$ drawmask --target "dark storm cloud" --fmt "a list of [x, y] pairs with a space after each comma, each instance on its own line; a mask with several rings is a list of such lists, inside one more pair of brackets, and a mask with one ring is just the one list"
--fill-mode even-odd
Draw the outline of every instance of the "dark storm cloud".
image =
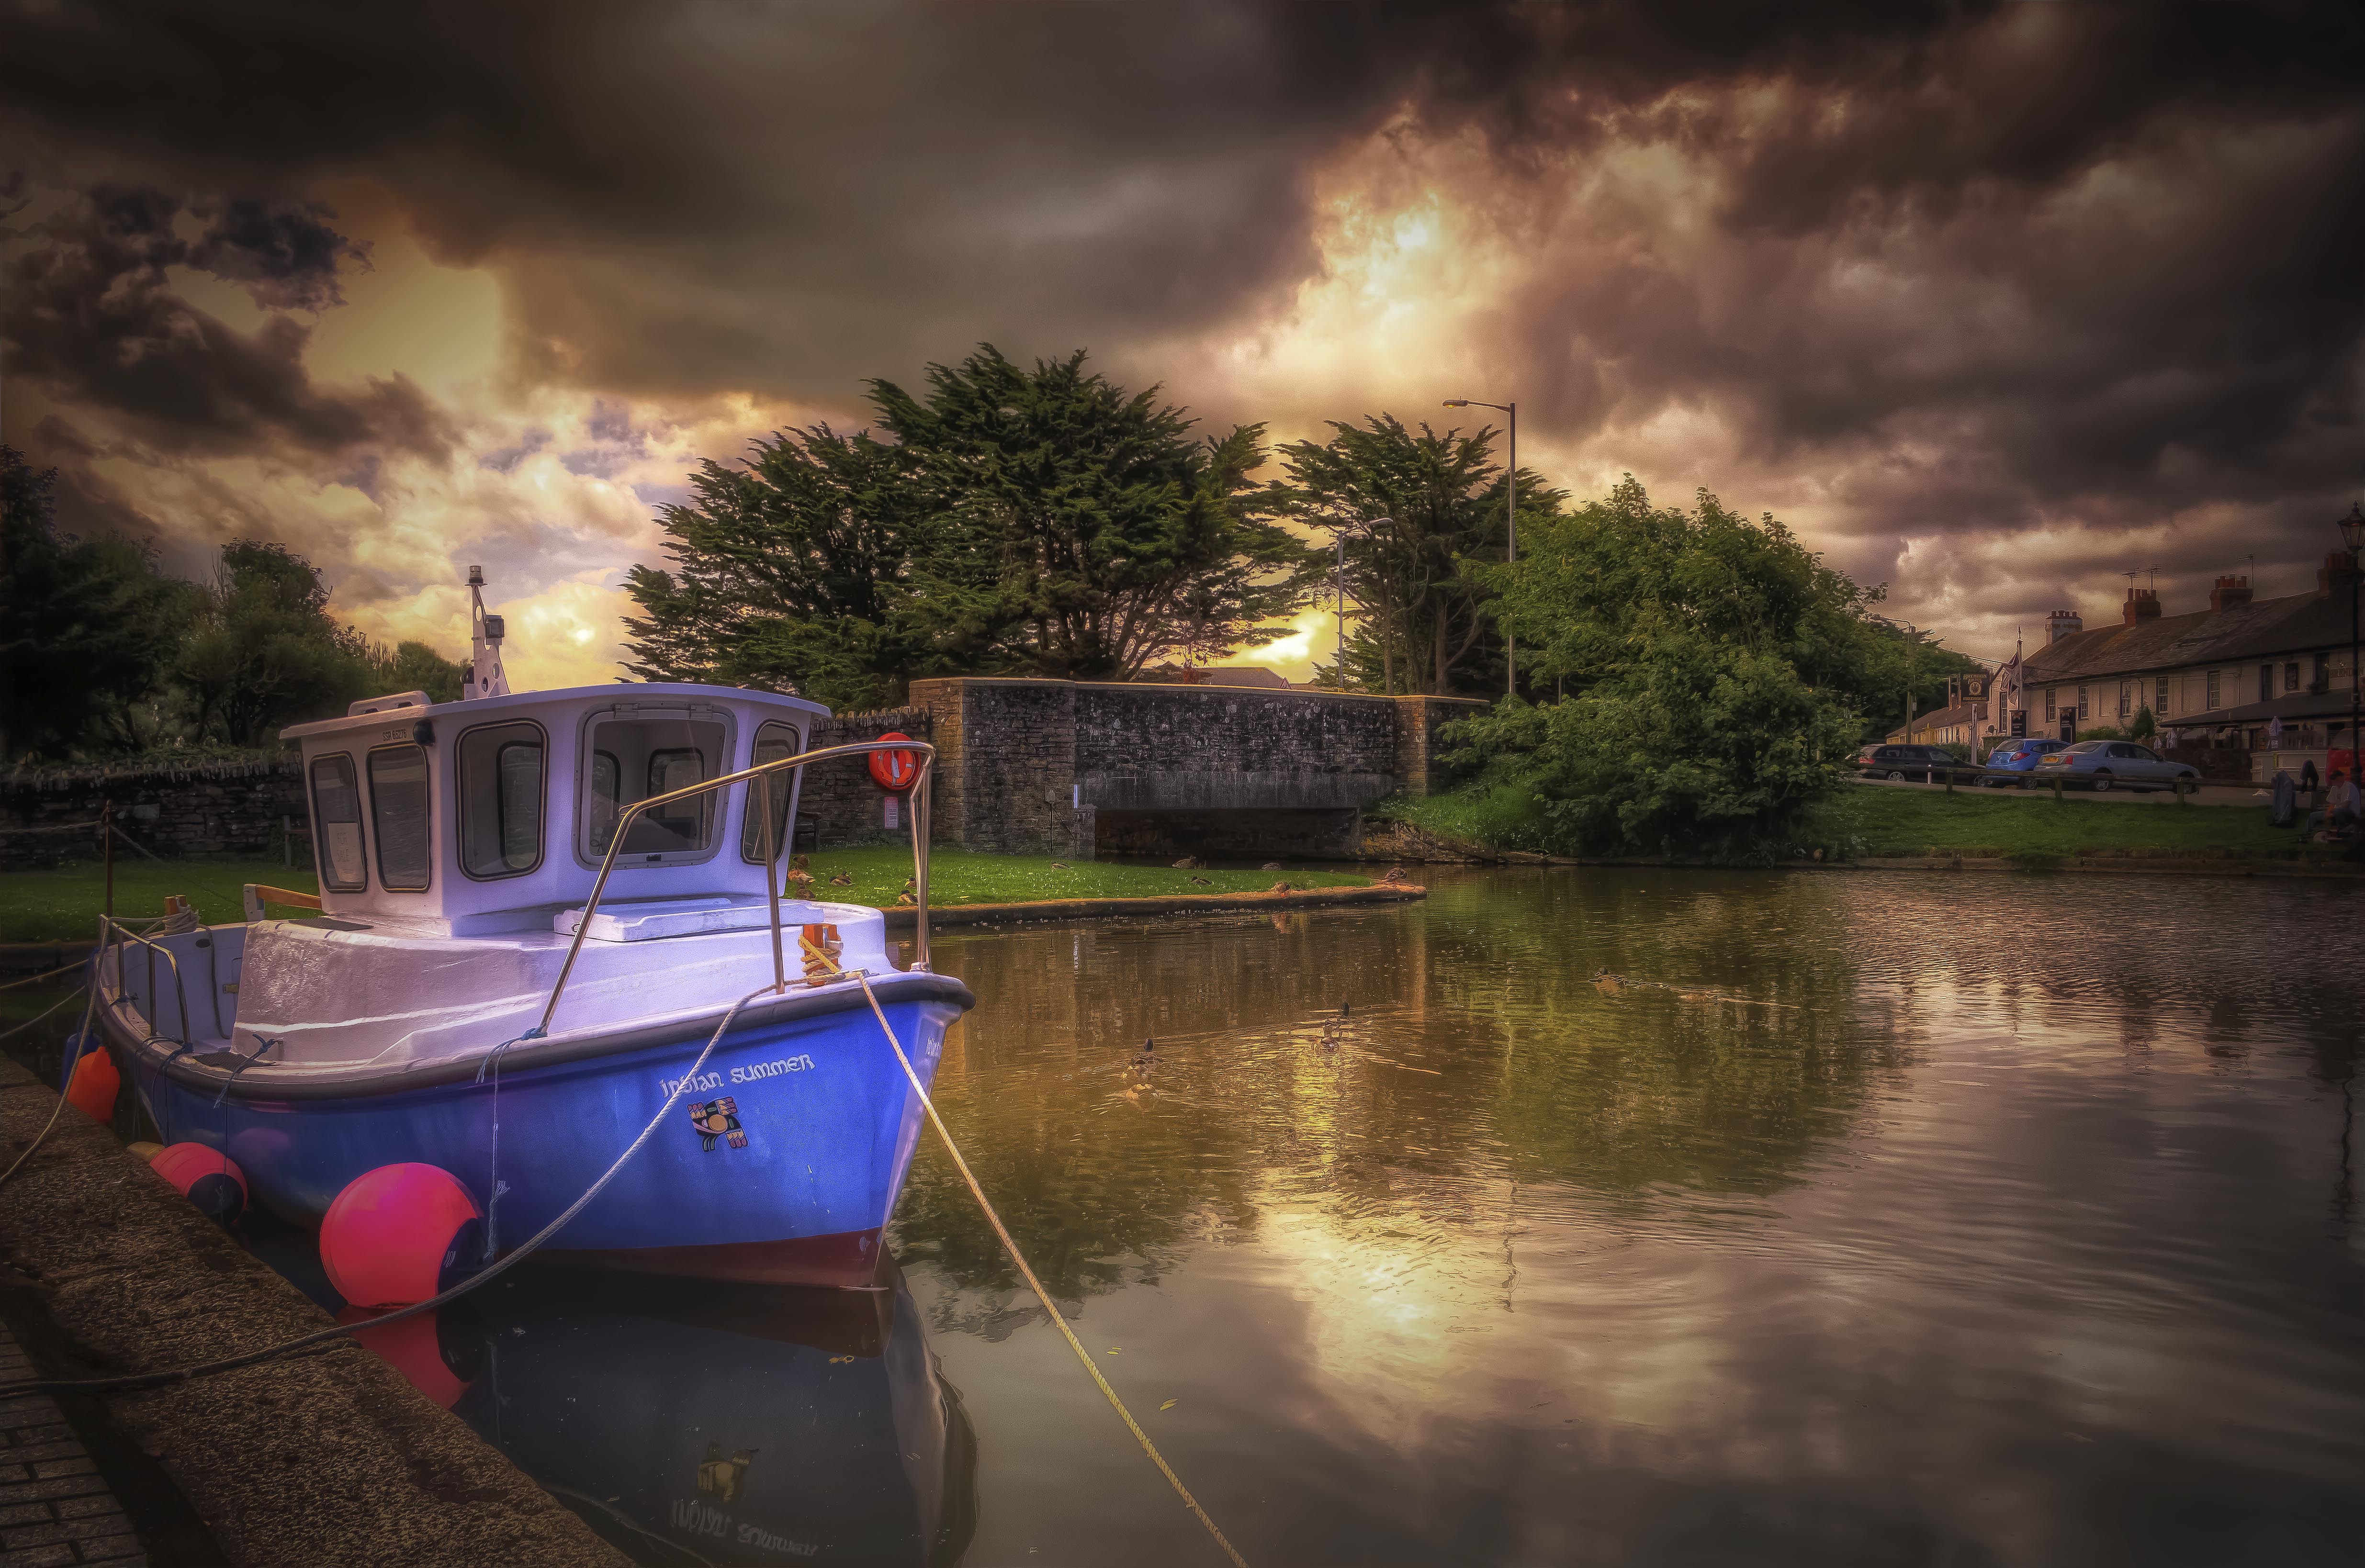
[[304, 363], [311, 329], [276, 309], [250, 332], [190, 304], [172, 286], [167, 268], [196, 267], [244, 286], [260, 306], [325, 305], [337, 301], [336, 265], [356, 249], [325, 225], [325, 208], [241, 201], [195, 209], [153, 188], [102, 186], [30, 227], [32, 242], [16, 262], [0, 314], [12, 373], [41, 385], [70, 405], [121, 415], [161, 452], [211, 455], [297, 452], [325, 456], [372, 443], [439, 457], [452, 443], [450, 422], [416, 385], [399, 375], [348, 388], [316, 384]]
[[[2358, 422], [2365, 242], [2365, 21], [2335, 6], [1048, 6], [430, 5], [379, 8], [85, 2], [12, 7], [0, 69], [0, 135], [57, 184], [146, 181], [187, 189], [296, 193], [356, 175], [383, 184], [439, 257], [501, 272], [523, 375], [626, 393], [749, 392], [832, 401], [989, 338], [1023, 355], [1089, 344], [1107, 357], [1273, 316], [1317, 269], [1316, 172], [1385, 131], [1406, 155], [1470, 140], [1481, 164], [1451, 198], [1484, 210], [1537, 262], [1503, 302], [1486, 354], [1540, 435], [1576, 447], [1690, 409], [1737, 433], [1744, 474], [1688, 476], [1749, 505], [1743, 484], [1822, 486], [1842, 529], [1866, 541], [2072, 521], [2108, 531], [2206, 505], [2247, 508], [2282, 559], [2304, 558], [2303, 519], [2364, 476]], [[217, 211], [223, 274], [313, 308], [333, 298], [337, 240], [324, 217], [285, 201]], [[197, 329], [207, 353], [284, 386], [301, 372], [293, 322], [235, 345]], [[1691, 188], [1583, 193], [1612, 154], [1663, 153]], [[374, 415], [344, 403], [283, 422], [299, 442], [405, 420], [395, 387]], [[50, 372], [164, 412], [174, 400], [112, 365], [69, 372], [55, 344]], [[185, 386], [197, 430], [237, 422]]]

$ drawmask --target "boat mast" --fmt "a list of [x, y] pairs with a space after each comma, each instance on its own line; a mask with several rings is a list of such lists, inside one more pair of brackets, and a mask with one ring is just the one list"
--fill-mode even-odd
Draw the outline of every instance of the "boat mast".
[[481, 591], [485, 581], [481, 566], [470, 566], [467, 579], [471, 596], [472, 636], [472, 662], [469, 673], [464, 680], [462, 699], [466, 700], [509, 695], [510, 690], [502, 664], [500, 644], [505, 633], [504, 617], [485, 612]]

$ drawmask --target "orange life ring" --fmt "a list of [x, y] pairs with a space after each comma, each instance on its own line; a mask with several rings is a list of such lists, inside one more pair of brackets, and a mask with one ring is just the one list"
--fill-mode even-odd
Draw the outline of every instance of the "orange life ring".
[[[916, 754], [906, 750], [871, 752], [868, 758], [869, 770], [875, 782], [883, 790], [899, 793], [910, 790], [918, 779], [919, 765]], [[887, 732], [876, 737], [881, 741], [908, 740], [913, 738], [900, 732]]]

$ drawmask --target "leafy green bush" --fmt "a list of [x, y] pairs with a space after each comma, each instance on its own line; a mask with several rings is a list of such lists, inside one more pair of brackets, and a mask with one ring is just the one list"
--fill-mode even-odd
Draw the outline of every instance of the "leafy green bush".
[[1595, 852], [1654, 853], [1672, 849], [1747, 859], [1782, 852], [1788, 824], [1843, 778], [1864, 731], [1865, 695], [1893, 689], [1904, 668], [1895, 633], [1868, 614], [1878, 595], [1824, 566], [1771, 517], [1752, 523], [1702, 493], [1697, 511], [1653, 508], [1631, 476], [1606, 499], [1541, 521], [1516, 566], [1474, 567], [1496, 590], [1497, 619], [1516, 633], [1537, 686], [1564, 682], [1567, 697], [1546, 707], [1506, 698], [1490, 715], [1462, 722], [1445, 732], [1456, 765], [1482, 768], [1485, 783], [1525, 790], [1569, 846]]

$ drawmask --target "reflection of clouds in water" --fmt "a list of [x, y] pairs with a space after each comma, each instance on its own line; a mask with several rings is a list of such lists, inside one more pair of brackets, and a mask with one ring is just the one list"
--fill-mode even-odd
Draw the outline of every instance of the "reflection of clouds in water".
[[[1440, 872], [1425, 906], [1273, 928], [1260, 919], [1003, 935], [945, 948], [981, 997], [943, 1102], [1037, 1263], [1080, 1291], [1126, 1364], [1195, 1414], [1168, 1450], [1258, 1559], [1319, 1561], [2215, 1562], [2259, 1551], [2290, 1562], [2337, 1561], [2365, 1477], [2365, 1367], [2353, 1331], [2360, 1249], [2337, 1203], [2343, 1090], [2353, 1087], [2357, 892], [2308, 886], [2091, 878]], [[1104, 1096], [1126, 1049], [1157, 1032], [1160, 1093], [1104, 1117], [1076, 1114], [1077, 1095]], [[960, 1276], [967, 1218], [929, 1199], [925, 1161], [898, 1224]], [[1004, 1505], [1067, 1516], [1067, 1501], [1003, 1475]], [[1353, 1000], [1355, 1039], [1327, 1055], [1318, 1041], [1342, 998]], [[1076, 1523], [1068, 1555], [1104, 1555], [1115, 1543]], [[1768, 1009], [1686, 1001], [1702, 991], [1783, 1004]], [[1637, 982], [1611, 996], [1591, 983], [1605, 968]], [[926, 1294], [986, 1300], [931, 1272]], [[1093, 1417], [1047, 1387], [1063, 1419]]]

